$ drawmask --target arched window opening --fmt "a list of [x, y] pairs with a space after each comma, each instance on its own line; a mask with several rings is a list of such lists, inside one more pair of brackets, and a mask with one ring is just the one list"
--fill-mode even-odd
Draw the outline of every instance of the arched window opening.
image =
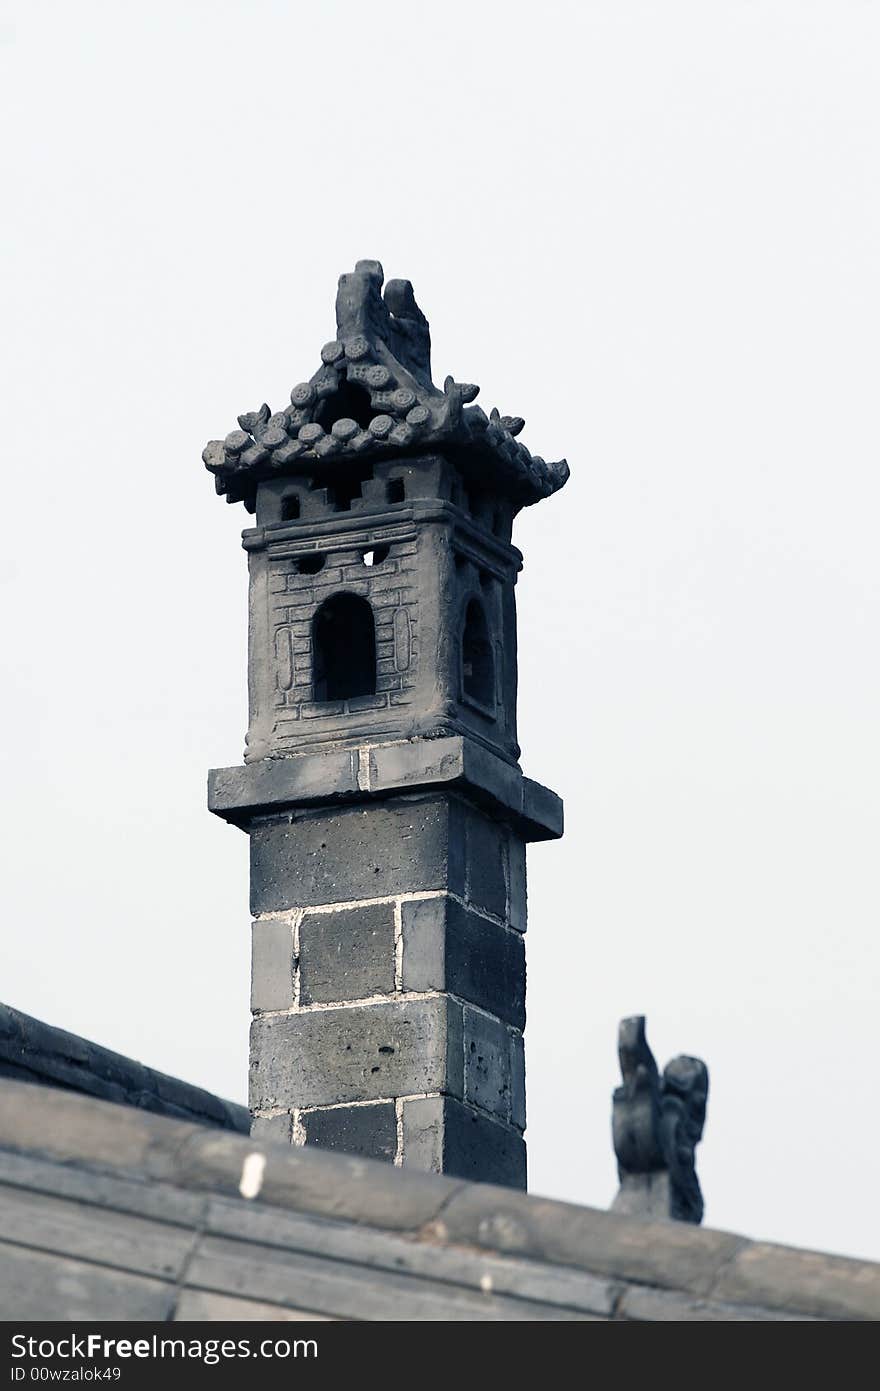
[[376, 693], [376, 655], [375, 624], [372, 610], [366, 599], [344, 592], [327, 599], [316, 612], [313, 625], [314, 701], [337, 701], [372, 695]]
[[478, 599], [472, 597], [467, 604], [462, 640], [462, 688], [464, 697], [474, 701], [487, 709], [495, 710], [495, 676], [493, 650], [484, 609]]
[[386, 499], [389, 504], [395, 504], [405, 501], [405, 481], [401, 478], [395, 478], [388, 481], [386, 485]]

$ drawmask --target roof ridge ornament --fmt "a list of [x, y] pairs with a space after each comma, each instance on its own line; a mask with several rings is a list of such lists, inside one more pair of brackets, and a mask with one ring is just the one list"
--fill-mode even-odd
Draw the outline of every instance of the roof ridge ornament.
[[432, 381], [430, 328], [408, 280], [390, 280], [383, 290], [384, 272], [379, 261], [360, 260], [353, 271], [339, 277], [336, 305], [337, 337], [321, 349], [321, 366], [310, 380], [293, 386], [289, 407], [273, 413], [267, 403], [238, 417], [238, 429], [206, 446], [202, 457], [219, 493], [252, 509], [257, 484], [264, 478], [313, 470], [317, 461], [329, 465], [361, 455], [420, 453], [438, 449], [451, 452], [466, 472], [478, 474], [481, 484], [510, 497], [518, 509], [557, 491], [570, 476], [566, 460], [548, 464], [515, 439], [525, 425], [522, 417], [489, 413], [472, 404], [480, 387], [447, 376], [441, 392]]
[[623, 1084], [613, 1094], [612, 1131], [621, 1187], [612, 1205], [612, 1210], [646, 1218], [667, 1218], [699, 1224], [703, 1218], [704, 1204], [695, 1165], [695, 1149], [703, 1134], [709, 1083], [708, 1069], [702, 1060], [682, 1054], [668, 1063], [661, 1076], [645, 1035], [645, 1016], [634, 1016], [621, 1020], [618, 1035], [618, 1052]]

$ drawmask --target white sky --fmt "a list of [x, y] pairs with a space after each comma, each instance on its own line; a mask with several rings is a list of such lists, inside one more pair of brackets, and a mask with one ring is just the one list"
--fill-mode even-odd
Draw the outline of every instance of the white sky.
[[200, 449], [265, 399], [279, 409], [332, 335], [336, 277], [361, 257], [381, 258], [388, 276], [409, 277], [432, 324], [435, 375], [481, 382], [481, 404], [526, 416], [525, 442], [545, 457], [569, 457], [571, 484], [520, 519], [520, 726], [524, 769], [565, 796], [566, 839], [530, 851], [528, 1082], [530, 1187], [539, 1192], [605, 1207], [616, 1189], [609, 1120], [618, 1018], [642, 1011], [661, 1067], [677, 1051], [700, 1054], [711, 1068], [710, 1107], [700, 1163], [709, 1224], [775, 1240], [880, 1258], [876, 1188], [880, 737], [878, 485], [880, 8], [854, 0], [416, 4], [21, 0], [2, 19], [3, 432], [7, 527], [2, 551], [3, 998], [17, 1007], [236, 1099], [245, 1099], [249, 977], [246, 838], [205, 811], [205, 769], [239, 762], [246, 722], [244, 512], [216, 500]]

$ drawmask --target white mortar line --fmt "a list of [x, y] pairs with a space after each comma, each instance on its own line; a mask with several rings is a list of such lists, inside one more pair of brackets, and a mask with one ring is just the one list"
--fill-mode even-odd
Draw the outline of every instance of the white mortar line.
[[356, 1100], [334, 1103], [318, 1104], [300, 1108], [297, 1114], [303, 1117], [313, 1114], [336, 1109], [361, 1108], [367, 1108], [382, 1105], [386, 1105], [394, 1099], [390, 1097], [381, 1097], [364, 1100]]
[[[519, 1128], [510, 1121], [483, 1107], [473, 1100], [454, 1096], [450, 1093], [434, 1092], [409, 1093], [394, 1097], [386, 1097], [363, 1101], [350, 1101], [313, 1106], [299, 1109], [292, 1113], [296, 1118], [337, 1109], [360, 1108], [388, 1104], [394, 1101], [398, 1124], [398, 1144], [400, 1145], [400, 1127], [402, 1123], [402, 1109], [405, 1102], [429, 1099], [441, 1099], [448, 1096], [459, 1105], [474, 1113], [477, 1117], [490, 1120], [496, 1124], [519, 1132]], [[299, 1123], [304, 1132], [304, 1127], [300, 1119]]]
[[396, 992], [403, 992], [403, 948], [402, 903], [398, 899], [394, 906], [394, 988]]
[[333, 903], [292, 907], [282, 910], [257, 914], [252, 919], [256, 922], [292, 918], [297, 912], [301, 915], [326, 914], [379, 905], [421, 901], [443, 898], [449, 898], [470, 913], [515, 934], [520, 939], [525, 933], [500, 918], [448, 889], [436, 890], [412, 891], [401, 894], [388, 894], [360, 900], [351, 900]]
[[258, 1018], [288, 1017], [308, 1013], [347, 1009], [384, 1004], [395, 1004], [445, 998], [493, 1022], [514, 1036], [520, 1037], [524, 1032], [490, 1011], [450, 991], [439, 990], [417, 991], [400, 990], [394, 993], [374, 995], [355, 999], [320, 1002], [305, 1005], [299, 1004], [286, 1009], [259, 1011]]
[[300, 1008], [301, 984], [300, 938], [300, 930], [303, 914], [300, 910], [294, 916], [292, 924], [292, 947], [294, 967], [293, 984], [293, 1009]]
[[370, 792], [370, 746], [360, 746], [357, 751], [357, 786], [360, 791]]
[[[388, 894], [360, 900], [351, 900], [334, 903], [304, 906], [301, 910], [304, 915], [322, 914], [322, 915], [362, 908], [385, 905], [393, 905], [398, 901], [399, 895], [393, 894]], [[430, 896], [436, 896], [432, 890]]]
[[324, 1011], [356, 1008], [362, 1006], [373, 1006], [381, 1004], [397, 1004], [409, 1001], [417, 1001], [445, 997], [452, 998], [447, 992], [433, 990], [422, 992], [402, 992], [391, 994], [379, 994], [356, 999], [325, 1002], [317, 1002], [305, 1005], [300, 1004], [287, 1009], [261, 1011], [259, 1015], [260, 1019], [315, 1013]]
[[400, 895], [400, 902], [417, 901], [446, 897], [459, 905], [468, 912], [472, 914], [515, 933], [520, 938], [523, 933], [495, 915], [467, 900], [454, 892], [447, 889], [426, 891], [414, 891]]
[[398, 1097], [395, 1101], [396, 1127], [396, 1147], [394, 1159], [394, 1165], [402, 1168], [404, 1159], [404, 1142], [403, 1099]]
[[306, 1133], [304, 1125], [302, 1121], [302, 1114], [301, 1109], [295, 1108], [291, 1113], [292, 1120], [291, 1131], [291, 1144], [302, 1147], [306, 1144]]

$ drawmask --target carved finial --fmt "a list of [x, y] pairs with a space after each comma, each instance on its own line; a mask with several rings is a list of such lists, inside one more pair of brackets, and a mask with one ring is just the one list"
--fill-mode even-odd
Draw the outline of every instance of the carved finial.
[[346, 355], [351, 358], [350, 346], [354, 342], [364, 341], [364, 356], [370, 347], [384, 346], [391, 358], [403, 366], [423, 386], [431, 388], [430, 335], [428, 322], [415, 300], [411, 282], [399, 279], [389, 281], [382, 295], [384, 273], [379, 261], [358, 261], [354, 273], [343, 274], [339, 279], [336, 305], [337, 339], [347, 344]]
[[695, 1148], [701, 1139], [705, 1118], [709, 1079], [707, 1067], [701, 1060], [683, 1055], [674, 1058], [660, 1074], [645, 1035], [645, 1016], [634, 1016], [620, 1021], [618, 1050], [623, 1083], [613, 1094], [612, 1131], [621, 1185], [611, 1210], [648, 1218], [666, 1218], [700, 1224], [703, 1214], [703, 1201], [695, 1166]]
[[336, 336], [321, 347], [319, 368], [309, 380], [297, 383], [290, 392], [290, 406], [273, 413], [267, 404], [238, 416], [239, 430], [208, 443], [202, 457], [207, 468], [215, 475], [215, 489], [230, 502], [241, 501], [253, 513], [260, 484], [287, 475], [298, 476], [320, 463], [323, 472], [338, 466], [347, 469], [372, 459], [389, 458], [398, 451], [454, 451], [457, 467], [509, 500], [516, 511], [554, 493], [567, 481], [569, 470], [565, 460], [549, 463], [516, 440], [524, 425], [522, 417], [492, 411], [490, 416], [473, 404], [480, 390], [475, 383], [445, 378], [442, 392], [432, 383], [430, 328], [407, 279], [385, 280], [381, 262], [366, 258], [339, 278], [336, 302]]

